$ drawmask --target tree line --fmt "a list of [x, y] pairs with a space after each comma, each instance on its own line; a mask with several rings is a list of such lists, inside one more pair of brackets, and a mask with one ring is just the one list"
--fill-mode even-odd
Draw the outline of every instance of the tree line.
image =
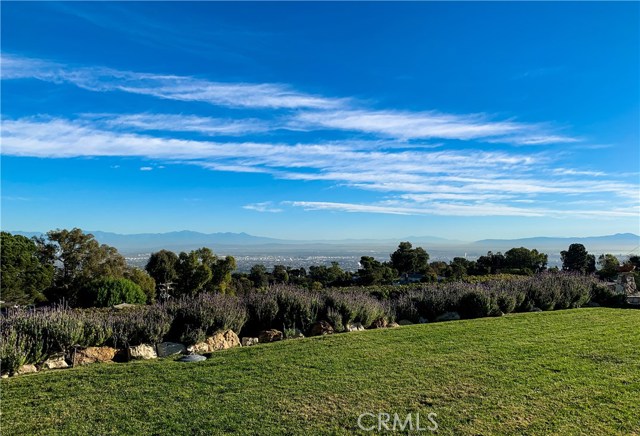
[[[510, 249], [503, 254], [490, 252], [474, 261], [458, 256], [448, 263], [443, 261], [430, 261], [430, 255], [421, 247], [413, 247], [410, 242], [401, 242], [388, 261], [382, 262], [370, 256], [361, 256], [359, 269], [354, 272], [343, 270], [337, 262], [326, 265], [294, 268], [276, 264], [270, 271], [263, 265], [254, 265], [248, 273], [236, 272], [236, 260], [231, 256], [217, 256], [207, 247], [177, 254], [167, 249], [152, 253], [144, 269], [129, 266], [116, 248], [100, 243], [90, 234], [76, 228], [70, 230], [53, 230], [42, 236], [30, 238], [5, 232], [1, 232], [1, 298], [5, 303], [22, 305], [64, 301], [71, 306], [109, 306], [120, 302], [147, 303], [172, 297], [193, 296], [203, 293], [244, 294], [253, 289], [263, 289], [276, 284], [290, 284], [313, 290], [332, 287], [381, 285], [409, 281], [432, 282], [445, 280], [452, 281], [469, 276], [507, 273], [512, 274], [531, 275], [547, 269], [548, 256], [535, 250], [522, 247]], [[581, 244], [571, 244], [567, 250], [561, 252], [563, 270], [587, 274], [596, 273], [596, 258]], [[621, 266], [618, 259], [609, 253], [599, 256], [597, 274], [602, 278], [614, 278]], [[640, 256], [630, 256], [626, 263], [640, 270]]]

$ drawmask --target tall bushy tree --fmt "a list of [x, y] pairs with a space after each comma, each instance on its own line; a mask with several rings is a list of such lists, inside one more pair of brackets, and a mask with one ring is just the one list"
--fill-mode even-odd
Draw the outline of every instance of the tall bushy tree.
[[100, 277], [111, 277], [118, 278], [122, 277], [127, 266], [125, 260], [114, 247], [99, 243], [92, 234], [85, 234], [79, 227], [71, 230], [55, 230], [48, 232], [46, 238], [40, 238], [35, 241], [39, 246], [41, 251], [51, 258], [56, 266], [53, 285], [49, 290], [47, 295], [50, 301], [65, 299], [72, 305], [78, 300], [78, 294], [87, 282]]
[[161, 287], [159, 286], [167, 287], [167, 285], [173, 282], [177, 277], [178, 256], [173, 252], [166, 250], [161, 250], [157, 252], [152, 253], [146, 265], [145, 269], [156, 282], [156, 286]]
[[262, 288], [268, 286], [269, 280], [269, 276], [267, 270], [265, 266], [261, 264], [256, 264], [251, 268], [248, 279], [252, 281], [255, 288]]
[[389, 265], [378, 261], [372, 257], [368, 256], [362, 256], [360, 262], [361, 267], [358, 271], [359, 281], [360, 284], [365, 286], [379, 284], [391, 284], [397, 275], [397, 271], [395, 270]]
[[413, 248], [411, 242], [401, 242], [399, 245], [397, 250], [390, 255], [392, 267], [396, 269], [399, 274], [410, 273], [426, 273], [429, 268], [429, 254], [421, 247]]
[[595, 272], [595, 255], [589, 254], [584, 245], [575, 243], [569, 246], [568, 250], [561, 251], [561, 256], [563, 264], [561, 268], [565, 271], [579, 272], [583, 274], [589, 274]]
[[506, 268], [516, 271], [531, 274], [545, 270], [548, 261], [548, 257], [545, 253], [540, 253], [535, 249], [530, 250], [524, 247], [512, 248], [505, 253], [505, 264]]
[[205, 251], [201, 249], [192, 251], [188, 253], [182, 251], [179, 255], [179, 261], [177, 267], [178, 278], [176, 284], [175, 293], [179, 295], [196, 295], [205, 290], [205, 287], [211, 279], [212, 273], [210, 266], [212, 255], [211, 250]]
[[598, 265], [600, 266], [600, 270], [597, 272], [598, 276], [602, 279], [611, 279], [615, 278], [618, 274], [618, 269], [620, 265], [618, 258], [611, 254], [601, 254], [598, 259]]
[[1, 269], [0, 293], [3, 300], [8, 303], [25, 305], [47, 300], [43, 292], [52, 284], [54, 269], [53, 263], [50, 257], [43, 254], [34, 241], [24, 236], [1, 232], [0, 235], [1, 257], [0, 261]]

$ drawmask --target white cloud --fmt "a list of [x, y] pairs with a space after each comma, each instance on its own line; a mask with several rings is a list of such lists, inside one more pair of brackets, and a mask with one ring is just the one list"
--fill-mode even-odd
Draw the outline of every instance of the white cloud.
[[260, 212], [278, 213], [284, 211], [280, 208], [278, 208], [273, 205], [273, 202], [267, 201], [269, 202], [264, 202], [249, 204], [242, 207], [245, 209]]
[[146, 166], [142, 166], [144, 167], [140, 167], [140, 171], [152, 171], [153, 169], [152, 167]]
[[[625, 207], [638, 204], [638, 186], [609, 178], [604, 174], [594, 174], [561, 166], [556, 167], [552, 158], [544, 153], [530, 154], [465, 150], [452, 151], [424, 149], [414, 150], [381, 149], [375, 140], [368, 149], [365, 141], [360, 141], [354, 149], [350, 143], [290, 144], [255, 142], [220, 142], [165, 138], [95, 128], [87, 119], [72, 121], [52, 118], [28, 118], [16, 120], [3, 120], [3, 155], [40, 157], [129, 156], [191, 164], [218, 171], [265, 173], [281, 179], [331, 182], [357, 189], [387, 193], [393, 203], [349, 206], [349, 210], [402, 214], [501, 215], [538, 216], [565, 209], [568, 201], [606, 196], [609, 204], [618, 204]], [[338, 209], [337, 203], [305, 203], [305, 207]], [[573, 212], [592, 216], [605, 216], [608, 208], [600, 203], [601, 214], [591, 211]], [[539, 209], [539, 205], [550, 198], [556, 199], [554, 208]], [[265, 210], [274, 206], [257, 204]]]
[[325, 129], [361, 132], [404, 141], [419, 139], [475, 140], [522, 145], [537, 145], [579, 142], [578, 138], [557, 134], [545, 124], [517, 122], [512, 120], [495, 120], [484, 114], [447, 114], [434, 111], [414, 112], [370, 109], [351, 99], [319, 96], [299, 92], [284, 84], [224, 83], [195, 77], [134, 72], [98, 67], [72, 67], [53, 62], [3, 54], [3, 79], [31, 78], [54, 83], [68, 83], [90, 91], [103, 92], [119, 91], [173, 100], [209, 103], [215, 105], [239, 108], [303, 110], [289, 113], [277, 122], [254, 119], [244, 120], [222, 120], [186, 115], [141, 114], [112, 116], [104, 121], [115, 127], [137, 128], [141, 130], [158, 130], [196, 132], [209, 135], [238, 135], [280, 128], [292, 130], [312, 130]]
[[331, 110], [327, 111], [305, 111], [295, 117], [290, 125], [300, 128], [326, 128], [368, 132], [405, 140], [420, 138], [437, 138], [463, 140], [486, 140], [492, 142], [501, 142], [526, 145], [533, 145], [557, 143], [576, 142], [576, 138], [545, 133], [546, 127], [541, 125], [523, 123], [512, 121], [493, 121], [483, 114], [456, 115], [439, 113], [434, 111], [426, 112], [376, 111], [366, 110]]
[[209, 136], [239, 136], [273, 129], [267, 122], [257, 119], [243, 119], [239, 120], [219, 118], [203, 117], [193, 115], [171, 114], [156, 114], [145, 113], [141, 114], [83, 114], [82, 119], [90, 121], [97, 125], [110, 129], [130, 129], [136, 131], [193, 132]]
[[87, 90], [100, 92], [117, 91], [146, 95], [172, 100], [205, 102], [210, 104], [235, 107], [264, 108], [317, 108], [324, 109], [337, 107], [343, 104], [342, 100], [322, 97], [298, 92], [285, 85], [268, 83], [261, 84], [216, 82], [189, 76], [168, 75], [125, 71], [99, 67], [72, 67], [57, 63], [43, 60], [20, 57], [3, 53], [1, 60], [3, 69], [2, 79], [12, 79], [31, 78], [54, 83], [69, 83]]

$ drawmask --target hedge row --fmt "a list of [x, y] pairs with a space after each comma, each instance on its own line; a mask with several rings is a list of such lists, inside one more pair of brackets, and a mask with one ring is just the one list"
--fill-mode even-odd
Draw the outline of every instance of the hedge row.
[[255, 336], [259, 331], [274, 328], [287, 332], [298, 331], [307, 334], [314, 323], [320, 320], [328, 320], [337, 332], [346, 331], [348, 324], [361, 323], [366, 329], [379, 319], [419, 322], [433, 321], [446, 312], [458, 312], [462, 318], [493, 316], [519, 311], [564, 309], [583, 306], [592, 297], [600, 303], [617, 303], [616, 297], [592, 277], [559, 273], [546, 273], [524, 278], [504, 278], [478, 283], [461, 282], [389, 288], [385, 287], [334, 289], [316, 292], [289, 286], [274, 287], [262, 292], [255, 291], [241, 297], [218, 294], [205, 294], [148, 306], [136, 306], [125, 310], [102, 309], [75, 310], [59, 307], [36, 310], [11, 310], [0, 317], [0, 365], [2, 372], [12, 372], [25, 363], [41, 363], [52, 355], [71, 352], [72, 348], [107, 345], [117, 347], [165, 341], [176, 341], [189, 345], [200, 341], [219, 330], [231, 329], [245, 336]]

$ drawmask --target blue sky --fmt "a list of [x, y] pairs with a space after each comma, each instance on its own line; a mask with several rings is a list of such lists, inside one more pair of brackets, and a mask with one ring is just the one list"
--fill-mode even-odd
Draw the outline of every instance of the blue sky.
[[228, 231], [295, 239], [390, 238], [424, 234], [464, 240], [537, 236], [581, 236], [640, 231], [639, 3], [294, 3], [2, 2], [2, 229], [39, 231], [74, 227], [123, 233], [158, 232], [187, 229], [205, 232]]

